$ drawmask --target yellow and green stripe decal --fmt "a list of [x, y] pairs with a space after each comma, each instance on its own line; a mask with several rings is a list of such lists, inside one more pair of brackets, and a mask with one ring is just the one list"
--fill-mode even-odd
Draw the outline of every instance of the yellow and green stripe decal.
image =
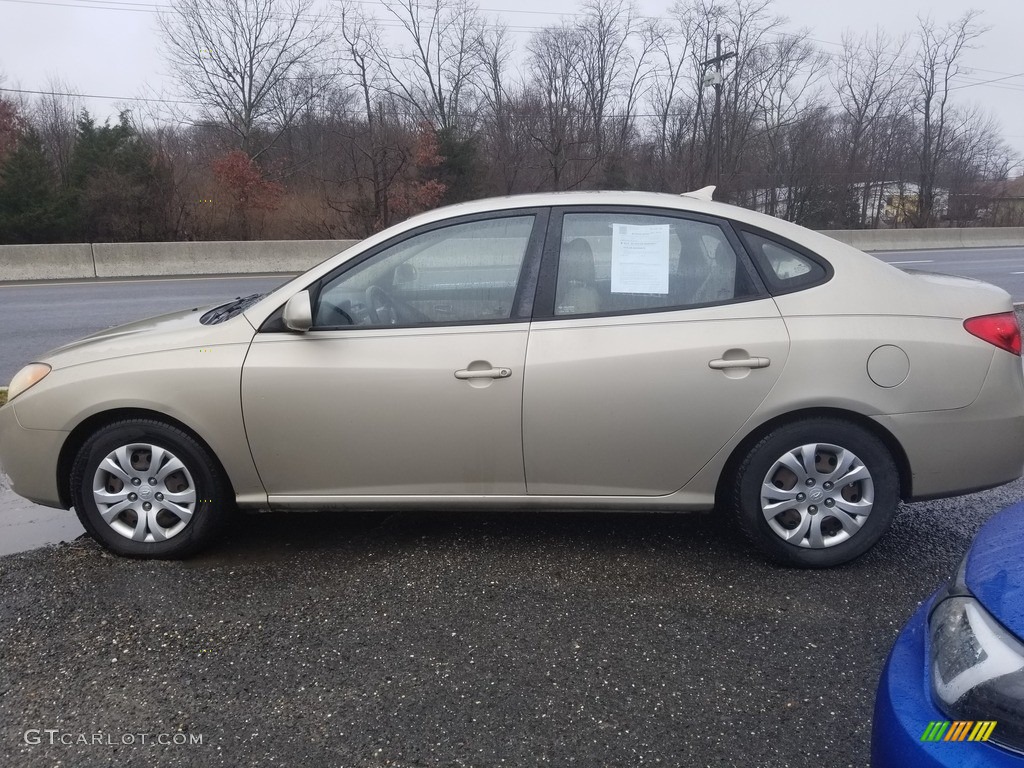
[[925, 742], [945, 741], [950, 742], [975, 741], [988, 741], [997, 723], [996, 721], [931, 721], [921, 737], [920, 741]]

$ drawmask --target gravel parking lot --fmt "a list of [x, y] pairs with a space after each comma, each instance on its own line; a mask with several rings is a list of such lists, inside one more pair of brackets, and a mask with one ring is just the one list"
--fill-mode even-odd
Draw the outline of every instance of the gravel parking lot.
[[[188, 765], [309, 766], [638, 766], [866, 766], [873, 693], [887, 650], [909, 613], [952, 571], [979, 525], [998, 509], [1024, 496], [1024, 481], [958, 500], [907, 506], [882, 544], [854, 565], [826, 572], [799, 572], [770, 566], [738, 544], [728, 527], [708, 516], [485, 513], [303, 514], [242, 517], [234, 535], [207, 555], [185, 562], [139, 562], [111, 557], [87, 540], [0, 558], [0, 764], [26, 766]], [[175, 738], [201, 740], [201, 744], [158, 744]]]
[[[851, 566], [822, 573], [774, 568], [739, 544], [734, 531], [712, 516], [450, 513], [264, 515], [240, 517], [231, 536], [207, 555], [185, 562], [140, 562], [110, 557], [88, 539], [0, 558], [0, 766], [306, 766], [403, 767], [578, 765], [583, 766], [866, 766], [874, 689], [889, 646], [915, 607], [952, 571], [979, 526], [1000, 508], [1024, 498], [1024, 480], [960, 499], [905, 506], [882, 544]], [[32, 522], [33, 534], [53, 541], [75, 525], [51, 515]], [[8, 497], [2, 531], [10, 539], [22, 519]]]

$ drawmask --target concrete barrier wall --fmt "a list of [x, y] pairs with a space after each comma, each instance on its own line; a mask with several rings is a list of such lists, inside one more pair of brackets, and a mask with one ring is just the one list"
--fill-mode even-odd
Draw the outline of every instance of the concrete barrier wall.
[[92, 246], [95, 260], [95, 276], [100, 277], [160, 276], [204, 274], [300, 273], [353, 245], [356, 240], [322, 240], [318, 241], [243, 241], [97, 244]]
[[932, 229], [868, 230], [829, 230], [822, 233], [854, 247], [868, 251], [912, 250], [1014, 246], [1024, 246], [1024, 228], [1008, 228], [954, 228]]
[[[292, 240], [288, 241], [246, 241], [41, 245], [0, 245], [0, 281], [16, 281], [182, 275], [275, 273], [297, 274], [355, 244], [356, 240], [326, 240], [310, 241]], [[862, 250], [873, 251], [1024, 246], [1024, 228], [949, 228], [945, 229], [867, 230], [830, 230], [822, 233]]]
[[95, 276], [92, 248], [89, 244], [54, 244], [52, 245], [10, 245], [0, 246], [0, 281], [54, 280], [91, 278]]

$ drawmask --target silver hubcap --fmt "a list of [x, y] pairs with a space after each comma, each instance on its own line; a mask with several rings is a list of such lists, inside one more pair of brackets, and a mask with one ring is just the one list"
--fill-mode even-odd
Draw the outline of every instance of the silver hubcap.
[[761, 492], [761, 509], [769, 526], [775, 534], [789, 543], [807, 548], [818, 549], [837, 545], [851, 538], [861, 529], [873, 507], [874, 491], [871, 475], [862, 461], [849, 450], [831, 444], [814, 443], [804, 445], [786, 453], [773, 464], [763, 480]]
[[193, 478], [182, 462], [166, 449], [148, 443], [133, 443], [116, 449], [105, 457], [96, 471], [93, 481], [93, 498], [103, 520], [117, 533], [133, 541], [153, 543], [169, 539], [185, 530], [195, 510], [197, 499]]

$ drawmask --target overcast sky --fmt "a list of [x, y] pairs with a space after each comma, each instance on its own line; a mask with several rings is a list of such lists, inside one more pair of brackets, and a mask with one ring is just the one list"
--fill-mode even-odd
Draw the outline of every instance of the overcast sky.
[[[0, 75], [4, 87], [44, 91], [56, 77], [67, 82], [80, 93], [126, 97], [161, 91], [172, 93], [159, 55], [155, 8], [172, 0], [0, 0]], [[991, 28], [964, 60], [973, 72], [960, 80], [957, 101], [980, 104], [998, 119], [1005, 139], [1024, 157], [1024, 46], [1020, 37], [1024, 24], [1023, 0], [990, 0], [974, 5], [984, 12], [980, 21]], [[789, 19], [789, 29], [810, 28], [812, 37], [823, 50], [837, 52], [843, 31], [865, 32], [881, 24], [891, 35], [914, 31], [917, 14], [929, 13], [939, 22], [953, 20], [969, 7], [956, 0], [775, 0], [775, 11]], [[551, 12], [574, 12], [577, 3], [563, 0], [482, 0], [480, 8], [490, 15], [500, 15], [511, 25], [521, 51], [533, 28], [557, 21]], [[101, 120], [116, 113], [116, 101], [89, 98], [85, 104]], [[672, 1], [640, 0], [644, 14], [659, 15]], [[977, 82], [996, 79], [1001, 81], [982, 85]]]

